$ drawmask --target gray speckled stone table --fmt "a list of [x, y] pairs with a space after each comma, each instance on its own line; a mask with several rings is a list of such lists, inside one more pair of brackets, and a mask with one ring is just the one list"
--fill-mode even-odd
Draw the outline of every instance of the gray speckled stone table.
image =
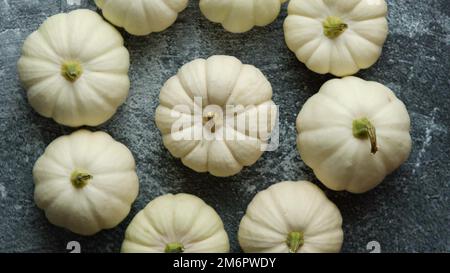
[[[104, 130], [129, 147], [135, 156], [140, 183], [140, 193], [128, 217], [116, 228], [101, 232], [91, 237], [82, 237], [51, 225], [33, 202], [32, 168], [35, 161], [51, 141], [59, 136], [73, 131], [35, 113], [27, 102], [25, 92], [18, 80], [16, 65], [24, 39], [50, 15], [82, 7], [95, 9], [94, 1], [82, 0], [80, 6], [66, 3], [78, 1], [22, 0], [0, 0], [0, 252], [65, 252], [67, 242], [74, 240], [79, 241], [84, 252], [119, 252], [126, 227], [134, 215], [156, 196], [167, 193], [187, 192], [198, 195], [215, 208], [224, 220], [234, 253], [240, 251], [236, 236], [239, 222], [250, 200], [259, 191], [278, 181], [306, 179], [319, 184], [339, 207], [343, 216], [345, 237], [343, 252], [366, 252], [367, 242], [374, 240], [379, 242], [383, 252], [450, 252], [450, 246], [450, 47], [450, 6], [447, 0], [416, 1], [412, 0], [388, 0], [390, 33], [381, 58], [373, 67], [358, 74], [362, 78], [378, 81], [390, 87], [407, 106], [412, 120], [413, 149], [409, 160], [374, 190], [361, 195], [326, 190], [300, 158], [295, 147], [295, 119], [304, 102], [331, 76], [321, 76], [306, 69], [287, 48], [284, 42], [282, 23], [286, 13], [286, 5], [277, 21], [266, 28], [257, 28], [245, 34], [226, 33], [220, 26], [209, 22], [200, 13], [197, 1], [192, 1], [173, 26], [164, 32], [144, 37], [136, 37], [123, 33], [131, 58], [131, 90], [129, 98], [112, 119], [96, 129]], [[161, 86], [183, 64], [198, 57], [207, 57], [216, 54], [234, 55], [246, 63], [254, 64], [266, 74], [273, 85], [274, 100], [280, 107], [280, 146], [276, 151], [266, 153], [255, 165], [230, 178], [218, 178], [205, 174], [198, 174], [185, 167], [164, 148], [159, 132], [154, 123], [154, 114]]]

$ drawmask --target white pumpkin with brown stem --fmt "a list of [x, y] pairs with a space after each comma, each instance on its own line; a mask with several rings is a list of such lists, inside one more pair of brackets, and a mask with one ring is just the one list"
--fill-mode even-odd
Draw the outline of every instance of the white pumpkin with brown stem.
[[311, 167], [319, 180], [329, 188], [335, 190], [346, 190], [353, 193], [363, 193], [373, 188], [383, 181], [385, 176], [399, 167], [408, 157], [411, 151], [410, 120], [406, 107], [389, 88], [377, 82], [367, 81], [354, 77], [347, 77], [342, 79], [334, 79], [327, 82], [321, 87], [320, 91], [309, 99], [304, 105], [297, 118], [297, 127], [298, 133], [297, 142], [302, 160]]
[[238, 59], [230, 56], [213, 56], [207, 59], [198, 59], [184, 65], [175, 76], [171, 77], [164, 85], [160, 94], [160, 104], [156, 110], [155, 121], [163, 136], [163, 141], [168, 150], [176, 157], [181, 159], [184, 165], [198, 172], [208, 172], [216, 176], [224, 177], [236, 174], [245, 166], [250, 166], [258, 160], [267, 147], [269, 137], [276, 120], [277, 109], [272, 100], [272, 86], [259, 69], [251, 65], [242, 64]]

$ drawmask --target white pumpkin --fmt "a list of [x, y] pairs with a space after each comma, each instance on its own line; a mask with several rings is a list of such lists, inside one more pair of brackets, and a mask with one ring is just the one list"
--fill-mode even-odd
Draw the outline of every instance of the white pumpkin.
[[242, 219], [239, 228], [238, 237], [240, 245], [244, 252], [251, 253], [316, 253], [339, 252], [343, 241], [342, 218], [339, 210], [315, 184], [305, 181], [292, 182], [288, 181], [275, 184], [257, 194], [248, 206], [246, 213]]
[[33, 169], [33, 176], [35, 184], [34, 198], [38, 207], [44, 210], [47, 218], [54, 225], [66, 228], [81, 235], [92, 235], [103, 229], [109, 229], [115, 227], [128, 215], [131, 205], [137, 197], [139, 185], [135, 169], [135, 161], [130, 151], [122, 144], [116, 141], [109, 135], [103, 132], [92, 132], [85, 130], [79, 130], [67, 136], [61, 136], [49, 144], [44, 153], [36, 162]]
[[178, 14], [187, 7], [188, 0], [124, 0], [95, 0], [96, 5], [101, 9], [104, 17], [114, 25], [125, 28], [125, 30], [131, 34], [140, 36], [149, 34], [153, 32], [159, 32], [164, 30], [171, 26], [176, 21]]
[[126, 231], [125, 235], [125, 239], [122, 245], [121, 252], [127, 253], [154, 252], [179, 253], [183, 252], [188, 253], [204, 253], [211, 252], [224, 253], [229, 252], [229, 241], [221, 219], [214, 209], [209, 206], [202, 200], [194, 195], [186, 194], [168, 194], [156, 198], [151, 202], [133, 218]]
[[367, 81], [354, 77], [347, 77], [342, 79], [334, 79], [325, 83], [317, 94], [311, 97], [304, 105], [297, 118], [297, 127], [298, 133], [297, 142], [302, 160], [312, 168], [318, 179], [331, 189], [336, 190], [345, 190], [355, 193], [363, 193], [373, 188], [383, 181], [385, 176], [399, 167], [408, 157], [411, 151], [410, 120], [408, 113], [404, 105], [389, 88], [376, 82]]
[[200, 0], [200, 8], [205, 17], [212, 22], [221, 23], [226, 30], [235, 33], [242, 33], [250, 30], [255, 26], [266, 26], [276, 19], [280, 11], [281, 4], [288, 0], [206, 0]]
[[387, 3], [383, 0], [291, 0], [288, 9], [288, 16], [285, 21], [284, 28], [286, 42], [290, 50], [294, 52], [299, 60], [304, 63], [310, 70], [322, 74], [330, 73], [337, 76], [345, 76], [354, 74], [360, 70], [372, 66], [379, 58], [388, 33], [388, 24], [386, 19]]
[[245, 166], [249, 166], [255, 163], [266, 148], [270, 134], [276, 119], [277, 109], [272, 100], [272, 87], [260, 70], [251, 65], [244, 65], [238, 59], [228, 56], [213, 56], [207, 59], [197, 59], [183, 66], [179, 71], [177, 75], [170, 78], [163, 87], [160, 94], [160, 104], [156, 110], [156, 123], [163, 135], [164, 144], [175, 157], [182, 159], [183, 164], [198, 172], [208, 172], [216, 176], [226, 177], [236, 174]]
[[129, 53], [123, 45], [123, 39], [116, 29], [103, 20], [98, 14], [89, 10], [76, 10], [69, 13], [58, 14], [50, 17], [34, 32], [25, 41], [18, 64], [19, 77], [27, 90], [28, 99], [32, 107], [41, 115], [52, 118], [57, 122], [64, 125], [75, 127], [84, 125], [95, 126], [104, 122], [113, 116], [117, 109], [125, 100], [128, 94], [130, 84], [128, 76], [129, 62]]

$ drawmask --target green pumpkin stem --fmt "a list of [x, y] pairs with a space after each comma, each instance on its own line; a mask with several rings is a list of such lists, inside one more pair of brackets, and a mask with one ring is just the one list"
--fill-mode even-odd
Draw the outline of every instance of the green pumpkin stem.
[[184, 248], [183, 244], [179, 243], [169, 243], [166, 245], [165, 252], [166, 253], [180, 253], [184, 252]]
[[72, 184], [74, 187], [79, 189], [82, 188], [87, 185], [87, 183], [94, 177], [86, 172], [78, 170], [76, 170], [72, 172], [70, 180]]
[[348, 27], [348, 25], [342, 21], [339, 17], [332, 16], [328, 16], [323, 23], [324, 34], [328, 37], [328, 38], [333, 39], [337, 37], [343, 33]]
[[304, 239], [303, 234], [302, 232], [294, 231], [289, 233], [287, 238], [286, 243], [289, 248], [289, 253], [297, 253], [298, 249], [304, 244]]
[[81, 64], [77, 61], [65, 61], [61, 66], [61, 75], [67, 80], [71, 82], [75, 82], [81, 75], [83, 71]]
[[369, 138], [371, 145], [371, 153], [374, 154], [378, 151], [377, 144], [376, 130], [375, 128], [370, 121], [366, 118], [362, 118], [353, 121], [353, 133], [354, 137], [359, 138], [366, 139], [364, 138]]

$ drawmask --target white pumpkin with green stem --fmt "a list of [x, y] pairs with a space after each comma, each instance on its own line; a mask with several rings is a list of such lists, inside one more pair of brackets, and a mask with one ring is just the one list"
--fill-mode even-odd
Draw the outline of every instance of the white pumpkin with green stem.
[[114, 0], [95, 0], [96, 5], [101, 9], [104, 17], [113, 24], [117, 26], [122, 27], [131, 34], [136, 35], [147, 35], [153, 32], [159, 32], [164, 30], [171, 26], [176, 20], [179, 13], [187, 7], [188, 0]]
[[105, 21], [96, 12], [81, 9], [66, 13], [58, 14], [50, 17], [34, 32], [25, 41], [18, 64], [18, 70], [20, 78], [27, 90], [28, 99], [32, 107], [41, 115], [52, 118], [57, 122], [64, 125], [76, 127], [84, 125], [95, 126], [104, 122], [113, 116], [117, 109], [125, 100], [128, 94], [130, 85], [128, 76], [129, 62], [129, 53], [123, 45], [123, 39], [117, 30]]
[[226, 30], [235, 33], [242, 33], [250, 30], [255, 26], [266, 26], [276, 19], [280, 11], [281, 4], [288, 0], [206, 0], [200, 0], [200, 8], [205, 17], [212, 22], [221, 23]]
[[302, 160], [311, 167], [319, 180], [329, 188], [335, 190], [346, 190], [353, 193], [363, 193], [373, 188], [383, 181], [385, 176], [399, 167], [408, 157], [411, 151], [410, 120], [406, 107], [389, 88], [376, 82], [367, 81], [354, 77], [348, 77], [341, 79], [334, 79], [325, 83], [317, 94], [311, 97], [304, 105], [297, 118], [297, 127], [298, 133], [297, 142]]
[[164, 85], [160, 93], [160, 104], [156, 110], [155, 118], [156, 124], [162, 133], [164, 144], [174, 156], [181, 159], [184, 165], [198, 172], [208, 172], [216, 176], [224, 177], [237, 174], [243, 167], [252, 165], [259, 159], [267, 147], [269, 137], [276, 120], [277, 109], [272, 100], [272, 89], [269, 82], [259, 69], [251, 65], [242, 64], [238, 59], [230, 56], [212, 56], [206, 60], [198, 59], [184, 65], [175, 76], [171, 77]]
[[315, 184], [305, 181], [292, 182], [288, 181], [275, 184], [257, 194], [248, 206], [246, 213], [242, 219], [239, 228], [238, 237], [240, 245], [244, 252], [251, 253], [314, 253], [339, 252], [343, 241], [342, 218], [339, 210]]
[[388, 24], [386, 19], [387, 7], [385, 0], [291, 0], [288, 9], [288, 16], [285, 21], [284, 28], [286, 42], [290, 50], [294, 52], [299, 60], [304, 63], [310, 70], [322, 74], [330, 73], [340, 77], [354, 74], [360, 70], [372, 66], [379, 58], [388, 33]]
[[130, 253], [151, 252], [182, 253], [202, 253], [213, 252], [222, 253], [229, 252], [229, 242], [227, 234], [224, 229], [222, 221], [217, 213], [201, 199], [193, 195], [187, 194], [169, 194], [158, 197], [153, 200], [133, 218], [125, 233], [125, 239], [122, 245], [121, 252]]
[[38, 207], [44, 210], [49, 221], [54, 225], [66, 228], [81, 235], [92, 235], [103, 229], [109, 229], [115, 227], [128, 215], [131, 205], [137, 197], [139, 185], [135, 169], [135, 161], [130, 151], [122, 144], [116, 141], [109, 135], [103, 132], [92, 132], [85, 130], [79, 130], [67, 136], [59, 137], [49, 144], [44, 153], [36, 162], [33, 169], [33, 176], [35, 184], [34, 198]]

